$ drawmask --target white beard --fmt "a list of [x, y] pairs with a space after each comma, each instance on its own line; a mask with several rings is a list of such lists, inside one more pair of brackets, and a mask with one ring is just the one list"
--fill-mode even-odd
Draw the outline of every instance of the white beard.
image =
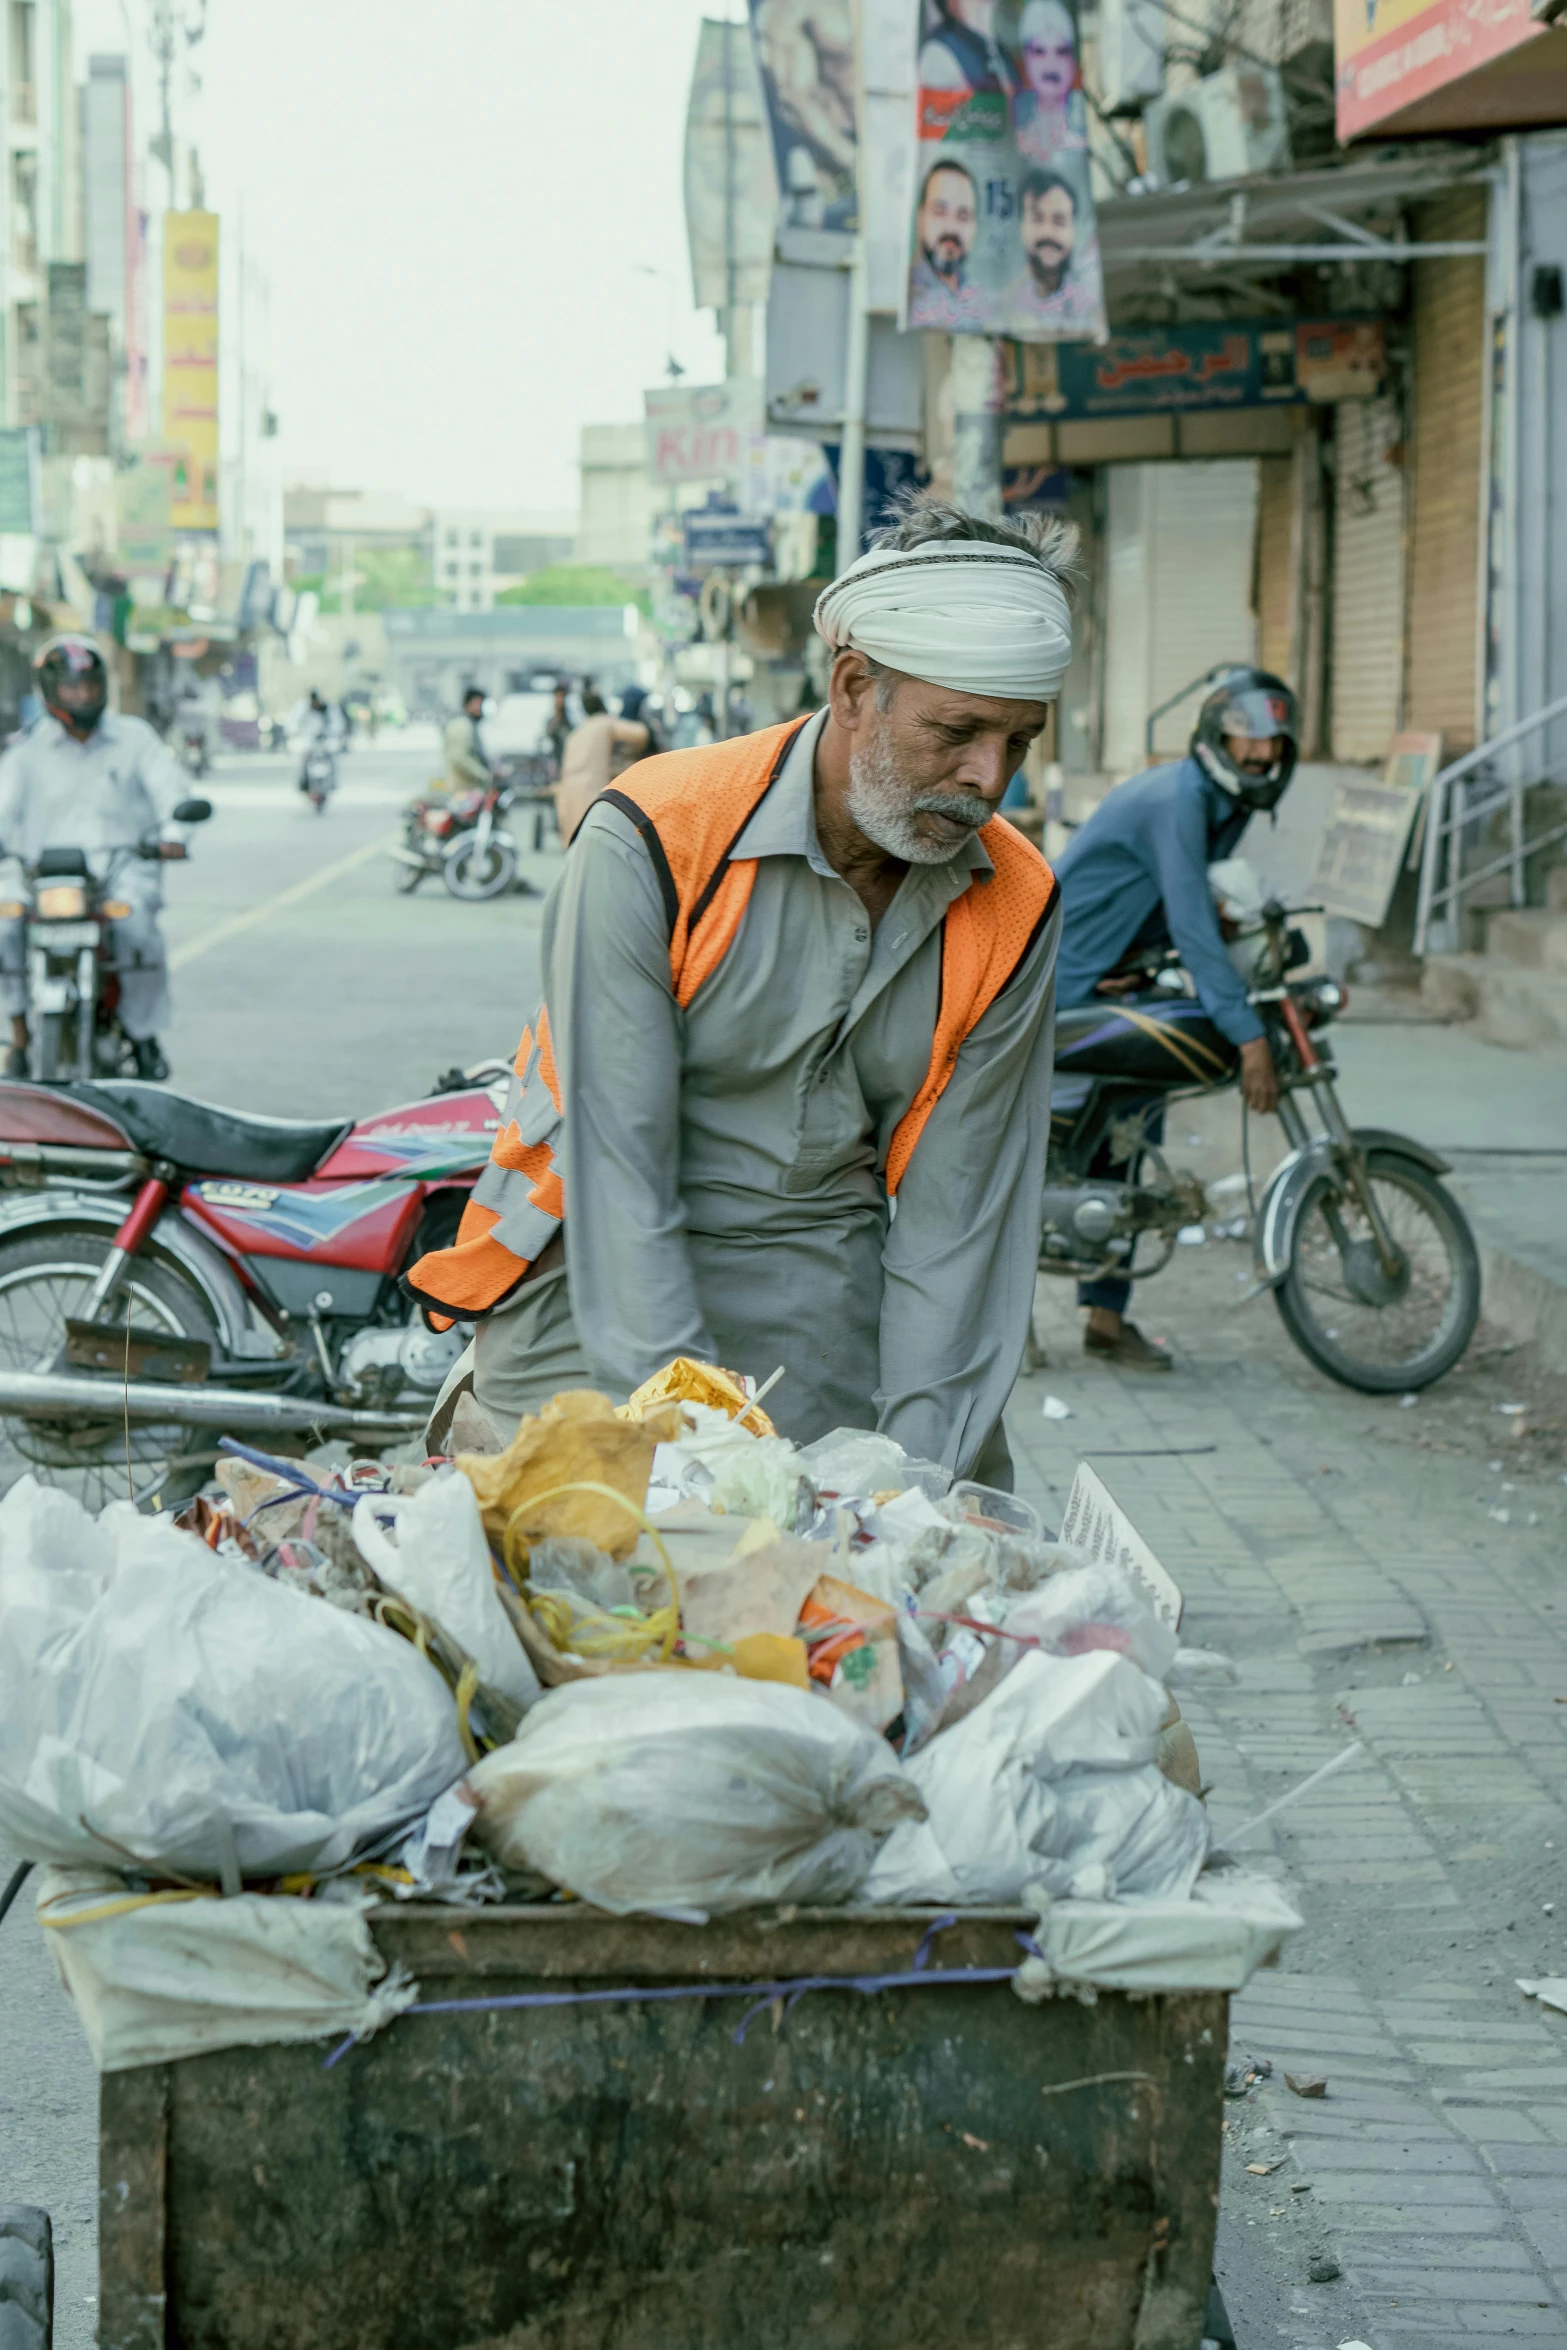
[[947, 846], [923, 838], [914, 820], [921, 813], [936, 813], [970, 825], [975, 831], [993, 812], [977, 794], [925, 794], [911, 801], [899, 774], [896, 756], [886, 730], [878, 727], [869, 742], [850, 750], [847, 811], [860, 831], [887, 854], [907, 864], [938, 865], [950, 862], [966, 845], [960, 840]]

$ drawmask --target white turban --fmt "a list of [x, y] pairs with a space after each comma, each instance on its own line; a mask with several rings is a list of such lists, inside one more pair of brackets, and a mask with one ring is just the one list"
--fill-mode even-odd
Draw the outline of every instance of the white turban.
[[1057, 698], [1071, 652], [1070, 612], [1060, 580], [1035, 557], [1003, 546], [975, 541], [938, 541], [907, 550], [872, 549], [822, 592], [815, 607], [815, 627], [833, 653], [852, 648], [889, 668], [958, 692], [999, 699], [1047, 702]]

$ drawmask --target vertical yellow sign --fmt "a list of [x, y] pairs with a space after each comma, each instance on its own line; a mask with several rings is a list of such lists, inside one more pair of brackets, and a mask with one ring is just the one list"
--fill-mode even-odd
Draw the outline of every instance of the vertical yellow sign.
[[219, 522], [218, 358], [219, 348], [218, 216], [206, 211], [167, 211], [164, 216], [163, 439], [174, 455], [171, 525], [175, 531], [217, 531]]

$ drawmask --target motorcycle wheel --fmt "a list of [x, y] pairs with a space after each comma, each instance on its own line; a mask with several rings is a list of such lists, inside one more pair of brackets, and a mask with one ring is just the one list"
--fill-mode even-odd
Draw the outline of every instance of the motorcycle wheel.
[[[1391, 1236], [1408, 1263], [1405, 1280], [1390, 1288], [1382, 1272], [1368, 1220], [1358, 1201], [1325, 1172], [1309, 1189], [1301, 1206], [1290, 1270], [1275, 1292], [1278, 1311], [1292, 1339], [1314, 1364], [1338, 1382], [1366, 1393], [1410, 1392], [1425, 1388], [1446, 1374], [1465, 1352], [1479, 1319], [1481, 1280], [1477, 1251], [1463, 1211], [1445, 1188], [1422, 1164], [1395, 1151], [1379, 1150], [1367, 1154], [1369, 1180]], [[1331, 1229], [1329, 1217], [1337, 1218], [1346, 1247]]]
[[399, 894], [411, 894], [418, 889], [427, 869], [423, 864], [409, 865], [398, 861], [394, 863], [394, 887]]
[[504, 895], [510, 890], [517, 874], [517, 854], [512, 846], [492, 837], [486, 852], [481, 853], [476, 839], [471, 837], [458, 842], [444, 862], [442, 870], [446, 888], [456, 898], [469, 902], [488, 900]]
[[[103, 1421], [74, 1418], [60, 1423], [0, 1418], [0, 1485], [7, 1486], [28, 1469], [95, 1512], [111, 1500], [161, 1494], [164, 1506], [176, 1506], [195, 1493], [210, 1472], [214, 1440], [209, 1432], [182, 1426], [172, 1414], [178, 1387], [171, 1387], [171, 1418], [167, 1424], [131, 1424], [129, 1434], [115, 1403], [116, 1387], [108, 1381]], [[0, 1370], [31, 1371], [49, 1368], [60, 1359], [68, 1317], [80, 1317], [114, 1235], [104, 1228], [62, 1226], [0, 1242]], [[131, 1326], [204, 1341], [219, 1352], [219, 1338], [203, 1298], [184, 1276], [161, 1260], [141, 1258], [117, 1304], [115, 1318], [123, 1329], [128, 1306]]]

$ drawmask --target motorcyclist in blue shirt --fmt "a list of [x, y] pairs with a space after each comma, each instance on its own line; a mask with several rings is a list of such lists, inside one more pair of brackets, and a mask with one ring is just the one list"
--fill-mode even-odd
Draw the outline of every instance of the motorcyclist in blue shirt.
[[[1117, 977], [1117, 967], [1152, 948], [1174, 945], [1211, 1020], [1240, 1050], [1240, 1085], [1249, 1108], [1265, 1114], [1277, 1106], [1277, 1079], [1261, 1021], [1227, 952], [1207, 868], [1233, 854], [1253, 814], [1275, 808], [1294, 772], [1300, 735], [1295, 697], [1281, 679], [1256, 667], [1238, 666], [1217, 676], [1202, 704], [1185, 759], [1146, 770], [1113, 790], [1074, 835], [1056, 868], [1063, 899], [1063, 926], [1057, 966], [1057, 1003], [1063, 1008], [1129, 992], [1140, 983], [1135, 974]], [[1084, 1351], [1127, 1369], [1167, 1372], [1172, 1359], [1125, 1318], [1131, 1283], [1106, 1277], [1079, 1285], [1078, 1302], [1088, 1309]], [[1108, 1161], [1093, 1172], [1124, 1179], [1129, 1166]], [[1161, 1139], [1157, 1119], [1144, 1128], [1151, 1144]]]

